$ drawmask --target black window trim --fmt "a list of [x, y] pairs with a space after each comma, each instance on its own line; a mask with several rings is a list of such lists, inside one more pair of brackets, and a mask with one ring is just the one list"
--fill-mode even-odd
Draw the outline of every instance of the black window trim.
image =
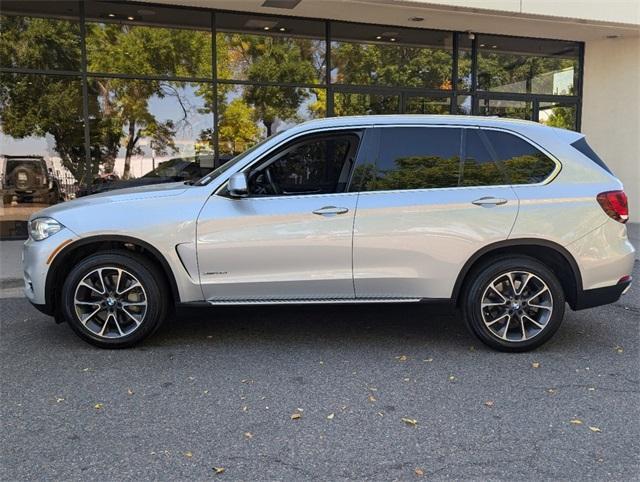
[[[216, 188], [212, 195], [215, 195], [236, 200], [253, 199], [251, 200], [262, 199], [294, 199], [299, 197], [328, 196], [336, 196], [353, 194], [357, 193], [350, 190], [354, 170], [358, 163], [365, 137], [366, 129], [372, 127], [369, 125], [362, 125], [358, 126], [341, 126], [325, 128], [320, 128], [302, 132], [290, 137], [284, 139], [279, 143], [246, 164], [239, 168], [229, 175], [229, 177]], [[231, 198], [228, 194], [228, 186], [229, 178], [235, 174], [241, 172], [247, 174], [257, 165], [267, 162], [269, 157], [273, 156], [286, 149], [292, 144], [308, 138], [319, 138], [328, 136], [337, 133], [338, 135], [345, 134], [355, 134], [360, 139], [354, 155], [355, 160], [352, 165], [350, 171], [347, 184], [343, 192], [335, 193], [302, 194], [282, 195], [247, 196], [240, 198]]]

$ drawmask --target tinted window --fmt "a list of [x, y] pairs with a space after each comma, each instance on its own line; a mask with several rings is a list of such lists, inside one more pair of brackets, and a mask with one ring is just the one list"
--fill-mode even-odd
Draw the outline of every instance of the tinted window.
[[[390, 190], [440, 188], [454, 187], [458, 186], [460, 167], [460, 152], [461, 130], [456, 128], [435, 128], [418, 127], [414, 128], [380, 128], [380, 145], [378, 161], [374, 172], [365, 179], [364, 190]], [[360, 168], [365, 169], [366, 165]]]
[[279, 153], [275, 155], [272, 161], [262, 165], [250, 174], [250, 190], [253, 195], [281, 195], [322, 194], [344, 192], [358, 143], [358, 135], [352, 134], [339, 136], [309, 139], [292, 144]]
[[505, 179], [481, 138], [478, 130], [474, 129], [467, 129], [463, 168], [460, 185], [465, 186], [478, 186], [499, 185], [506, 184]]
[[555, 167], [555, 163], [548, 157], [528, 142], [512, 134], [504, 132], [490, 130], [486, 130], [485, 133], [490, 142], [499, 163], [505, 170], [511, 184], [530, 184], [542, 182], [552, 173]]
[[582, 138], [575, 142], [570, 145], [597, 164], [608, 172], [611, 173], [610, 169], [608, 167], [605, 163], [589, 145], [587, 142], [585, 137]]

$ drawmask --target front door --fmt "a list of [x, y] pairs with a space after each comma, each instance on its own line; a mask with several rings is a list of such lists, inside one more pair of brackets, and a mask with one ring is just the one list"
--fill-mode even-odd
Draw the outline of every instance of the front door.
[[354, 299], [352, 269], [352, 231], [358, 193], [347, 192], [361, 137], [361, 132], [336, 132], [328, 134], [307, 136], [294, 140], [245, 169], [249, 186], [249, 195], [243, 198], [233, 198], [224, 190], [210, 197], [199, 217], [197, 231], [197, 244], [200, 278], [205, 300], [219, 302]]

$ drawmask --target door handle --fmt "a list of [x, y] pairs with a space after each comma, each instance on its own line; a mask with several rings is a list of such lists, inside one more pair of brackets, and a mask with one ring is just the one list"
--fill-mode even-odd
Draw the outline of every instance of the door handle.
[[327, 206], [323, 207], [313, 211], [314, 214], [321, 215], [335, 215], [347, 213], [349, 211], [348, 208], [331, 206]]
[[508, 201], [506, 199], [487, 196], [488, 197], [483, 197], [472, 201], [472, 204], [479, 206], [487, 206], [502, 205], [507, 203]]

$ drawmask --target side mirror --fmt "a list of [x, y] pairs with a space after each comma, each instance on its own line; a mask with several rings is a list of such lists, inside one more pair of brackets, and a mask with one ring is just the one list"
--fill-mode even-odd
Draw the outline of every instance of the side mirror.
[[246, 174], [239, 172], [232, 175], [229, 180], [228, 184], [228, 188], [229, 192], [232, 197], [246, 197], [248, 194], [248, 188]]

